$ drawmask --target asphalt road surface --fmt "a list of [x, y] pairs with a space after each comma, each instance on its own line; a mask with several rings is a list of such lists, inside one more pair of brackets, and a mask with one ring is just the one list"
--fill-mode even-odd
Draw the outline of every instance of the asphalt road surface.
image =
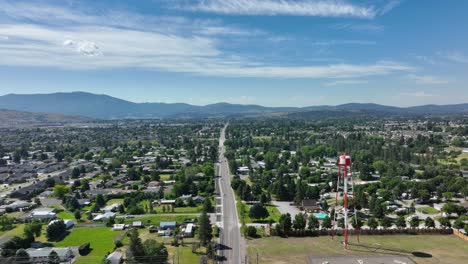
[[241, 245], [240, 226], [236, 206], [234, 193], [231, 187], [229, 169], [227, 160], [224, 155], [225, 151], [225, 145], [224, 147], [226, 125], [222, 130], [219, 142], [219, 178], [218, 178], [222, 203], [222, 228], [220, 236], [220, 248], [219, 252], [223, 258], [224, 263], [235, 264], [242, 264], [244, 255]]

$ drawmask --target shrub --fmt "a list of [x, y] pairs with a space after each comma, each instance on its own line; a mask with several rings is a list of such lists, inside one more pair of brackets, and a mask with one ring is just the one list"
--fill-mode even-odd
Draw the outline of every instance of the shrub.
[[81, 256], [87, 255], [90, 251], [91, 250], [89, 241], [88, 243], [83, 244], [79, 247], [78, 251]]
[[250, 237], [256, 237], [257, 235], [257, 231], [255, 227], [253, 226], [248, 226], [246, 230], [246, 235]]

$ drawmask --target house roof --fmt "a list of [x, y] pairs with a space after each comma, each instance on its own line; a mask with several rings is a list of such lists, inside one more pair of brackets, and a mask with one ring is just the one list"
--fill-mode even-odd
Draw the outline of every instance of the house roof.
[[172, 222], [160, 222], [160, 226], [175, 226], [176, 224], [176, 222], [174, 221], [170, 221]]
[[51, 252], [54, 251], [56, 252], [58, 256], [62, 258], [67, 257], [70, 253], [70, 248], [52, 248], [48, 247], [46, 248], [42, 248], [36, 249], [32, 248], [26, 249], [26, 251], [29, 255], [31, 258], [35, 258], [48, 257]]

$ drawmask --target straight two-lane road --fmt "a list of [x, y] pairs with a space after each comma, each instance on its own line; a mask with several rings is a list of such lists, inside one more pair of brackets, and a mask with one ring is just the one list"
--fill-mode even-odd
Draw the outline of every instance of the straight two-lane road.
[[220, 240], [221, 248], [219, 252], [223, 256], [226, 263], [233, 264], [241, 264], [243, 259], [243, 251], [241, 245], [240, 226], [236, 207], [236, 203], [234, 193], [231, 187], [230, 174], [227, 160], [224, 155], [225, 153], [225, 148], [224, 144], [227, 125], [222, 129], [219, 144], [219, 179], [218, 177], [221, 198], [222, 202], [222, 228], [220, 236]]

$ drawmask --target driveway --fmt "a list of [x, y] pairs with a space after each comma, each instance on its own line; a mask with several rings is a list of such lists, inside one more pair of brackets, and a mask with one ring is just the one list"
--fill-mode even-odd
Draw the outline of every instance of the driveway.
[[290, 205], [291, 202], [284, 202], [276, 201], [272, 201], [271, 203], [276, 206], [281, 214], [284, 214], [289, 213], [291, 216], [293, 220], [295, 216], [301, 212], [296, 206]]

